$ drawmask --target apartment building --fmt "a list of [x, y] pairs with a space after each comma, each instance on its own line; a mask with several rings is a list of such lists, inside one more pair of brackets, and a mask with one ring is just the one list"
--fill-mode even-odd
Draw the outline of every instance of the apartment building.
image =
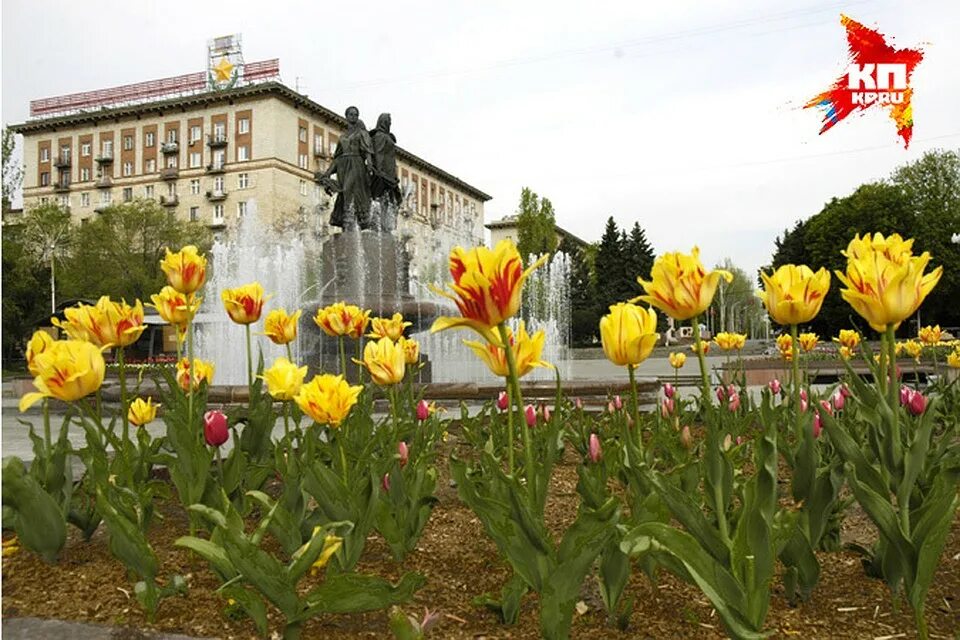
[[[222, 90], [199, 91], [151, 100], [73, 110], [60, 114], [42, 115], [10, 128], [23, 136], [24, 182], [24, 209], [52, 201], [68, 208], [76, 223], [83, 224], [112, 204], [140, 198], [154, 199], [179, 217], [207, 224], [219, 236], [227, 238], [242, 218], [256, 209], [260, 219], [318, 246], [333, 231], [327, 224], [333, 201], [314, 183], [314, 172], [327, 168], [346, 123], [343, 117], [274, 80]], [[483, 242], [485, 193], [413, 154], [398, 147], [398, 168], [404, 197], [398, 229], [414, 259], [414, 270], [428, 270], [426, 262], [455, 244], [469, 245]], [[376, 121], [376, 113], [362, 113], [366, 122]], [[55, 100], [74, 105], [73, 96], [64, 96]]]

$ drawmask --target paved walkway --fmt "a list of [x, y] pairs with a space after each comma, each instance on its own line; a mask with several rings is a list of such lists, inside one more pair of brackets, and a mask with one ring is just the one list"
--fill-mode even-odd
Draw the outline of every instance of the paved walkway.
[[49, 619], [29, 618], [4, 618], [2, 622], [2, 635], [5, 640], [154, 640], [198, 640], [192, 637], [176, 634], [169, 634], [147, 631], [126, 627], [114, 627]]

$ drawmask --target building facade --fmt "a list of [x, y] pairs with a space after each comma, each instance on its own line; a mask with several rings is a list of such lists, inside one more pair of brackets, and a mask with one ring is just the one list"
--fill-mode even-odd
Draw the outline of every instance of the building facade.
[[[326, 237], [338, 230], [327, 225], [333, 201], [314, 181], [315, 172], [327, 168], [346, 123], [344, 118], [280, 83], [271, 81], [218, 91], [205, 91], [125, 105], [104, 107], [36, 118], [10, 128], [23, 136], [23, 198], [25, 211], [42, 203], [56, 203], [68, 209], [77, 225], [91, 220], [107, 206], [140, 198], [154, 199], [178, 217], [208, 225], [218, 237], [228, 238], [241, 219], [256, 212], [260, 221], [301, 239], [309, 247], [319, 249]], [[398, 169], [403, 197], [397, 231], [411, 257], [411, 273], [416, 279], [425, 280], [444, 265], [450, 246], [483, 244], [485, 193], [398, 146]], [[366, 121], [376, 120], [376, 114], [367, 114]]]
[[[490, 231], [490, 246], [494, 247], [502, 240], [506, 239], [516, 243], [518, 239], [517, 215], [508, 215], [499, 220], [492, 221], [484, 226]], [[560, 226], [555, 225], [557, 247], [566, 240], [569, 245], [576, 247], [586, 247], [588, 243]]]

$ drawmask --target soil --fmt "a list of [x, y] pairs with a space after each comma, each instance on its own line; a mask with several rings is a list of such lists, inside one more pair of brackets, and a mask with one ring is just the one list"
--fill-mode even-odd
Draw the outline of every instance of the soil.
[[[186, 577], [190, 595], [163, 600], [154, 623], [148, 623], [134, 596], [123, 565], [109, 554], [103, 526], [88, 543], [83, 541], [73, 528], [58, 565], [47, 565], [34, 554], [23, 551], [2, 561], [3, 617], [31, 616], [91, 622], [206, 637], [257, 638], [256, 630], [250, 620], [225, 618], [225, 601], [213, 591], [220, 585], [203, 561], [171, 543], [188, 532], [185, 512], [174, 500], [158, 505], [164, 519], [153, 526], [149, 537], [161, 563], [161, 576], [178, 573]], [[438, 502], [417, 548], [401, 566], [394, 562], [384, 541], [376, 533], [370, 537], [357, 571], [383, 576], [395, 581], [406, 571], [416, 571], [427, 577], [427, 583], [403, 609], [418, 618], [426, 607], [442, 616], [429, 637], [440, 638], [538, 638], [535, 595], [525, 597], [518, 625], [504, 627], [493, 612], [471, 604], [476, 595], [486, 592], [497, 595], [510, 574], [479, 522], [451, 488], [445, 463], [441, 463]], [[912, 617], [904, 604], [896, 612], [884, 582], [866, 577], [857, 554], [843, 551], [819, 554], [822, 565], [821, 579], [810, 601], [790, 607], [776, 582], [766, 626], [774, 638], [869, 638], [873, 640], [915, 637]], [[662, 571], [657, 586], [635, 567], [626, 594], [636, 602], [626, 632], [608, 626], [596, 582], [588, 577], [580, 596], [587, 609], [574, 617], [572, 638], [724, 638], [723, 627], [708, 601], [698, 590]], [[927, 601], [927, 615], [931, 638], [957, 638], [960, 633], [960, 517], [950, 535]], [[390, 638], [386, 610], [365, 614], [317, 617], [305, 627], [303, 638]], [[579, 501], [576, 491], [576, 462], [571, 451], [557, 467], [547, 508], [547, 523], [555, 533], [563, 530], [574, 518]], [[848, 510], [842, 531], [843, 542], [871, 543], [876, 536], [872, 523], [855, 506]], [[280, 616], [271, 612], [271, 629], [280, 629]], [[447, 447], [456, 446], [452, 433]]]

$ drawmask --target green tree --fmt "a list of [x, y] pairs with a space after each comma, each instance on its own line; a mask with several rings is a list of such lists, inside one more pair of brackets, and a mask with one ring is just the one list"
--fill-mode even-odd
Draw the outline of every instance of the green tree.
[[15, 135], [10, 129], [4, 128], [2, 134], [2, 212], [4, 216], [10, 212], [14, 195], [19, 189], [22, 183], [23, 171], [19, 161], [13, 156], [16, 144]]
[[716, 268], [727, 270], [733, 274], [733, 280], [729, 283], [721, 279], [709, 313], [712, 317], [714, 333], [726, 331], [751, 335], [761, 321], [762, 304], [756, 295], [756, 288], [751, 277], [744, 271], [735, 265], [730, 258], [725, 258]]
[[645, 232], [636, 221], [625, 241], [623, 255], [625, 276], [624, 287], [624, 297], [628, 299], [644, 293], [636, 278], [642, 276], [645, 280], [649, 279], [655, 256], [653, 248], [647, 240]]
[[524, 262], [532, 255], [539, 255], [545, 253], [553, 253], [557, 247], [556, 221], [553, 206], [549, 199], [540, 197], [534, 192], [525, 186], [521, 193], [520, 203], [517, 213], [517, 248]]
[[47, 271], [45, 267], [29, 249], [23, 239], [23, 230], [21, 224], [4, 227], [2, 239], [2, 322], [4, 337], [2, 341], [4, 362], [19, 367], [23, 366], [24, 345], [41, 320], [50, 311], [48, 299], [43, 295], [47, 282]]
[[604, 233], [600, 241], [596, 251], [595, 265], [597, 301], [602, 313], [606, 312], [608, 306], [624, 301], [623, 284], [626, 278], [621, 234], [612, 215], [607, 221]]
[[598, 303], [594, 267], [597, 248], [596, 244], [578, 247], [563, 240], [558, 250], [565, 252], [570, 258], [571, 335], [574, 345], [584, 345], [593, 344], [598, 337], [599, 331], [598, 325], [602, 310]]
[[165, 277], [159, 266], [165, 247], [176, 249], [187, 244], [197, 245], [203, 251], [208, 250], [211, 243], [210, 232], [199, 223], [179, 220], [153, 200], [136, 200], [106, 208], [92, 221], [77, 229], [75, 248], [68, 262], [63, 284], [64, 291], [75, 297], [95, 298], [106, 294], [115, 299], [148, 300], [150, 295], [158, 292], [165, 283]]
[[36, 263], [44, 266], [48, 274], [48, 286], [37, 290], [38, 296], [44, 288], [48, 295], [49, 305], [48, 309], [52, 314], [58, 299], [63, 299], [63, 292], [58, 290], [58, 283], [62, 275], [62, 267], [65, 259], [70, 253], [75, 230], [71, 223], [69, 211], [57, 205], [48, 203], [33, 208], [28, 211], [18, 229], [20, 238], [25, 249]]

